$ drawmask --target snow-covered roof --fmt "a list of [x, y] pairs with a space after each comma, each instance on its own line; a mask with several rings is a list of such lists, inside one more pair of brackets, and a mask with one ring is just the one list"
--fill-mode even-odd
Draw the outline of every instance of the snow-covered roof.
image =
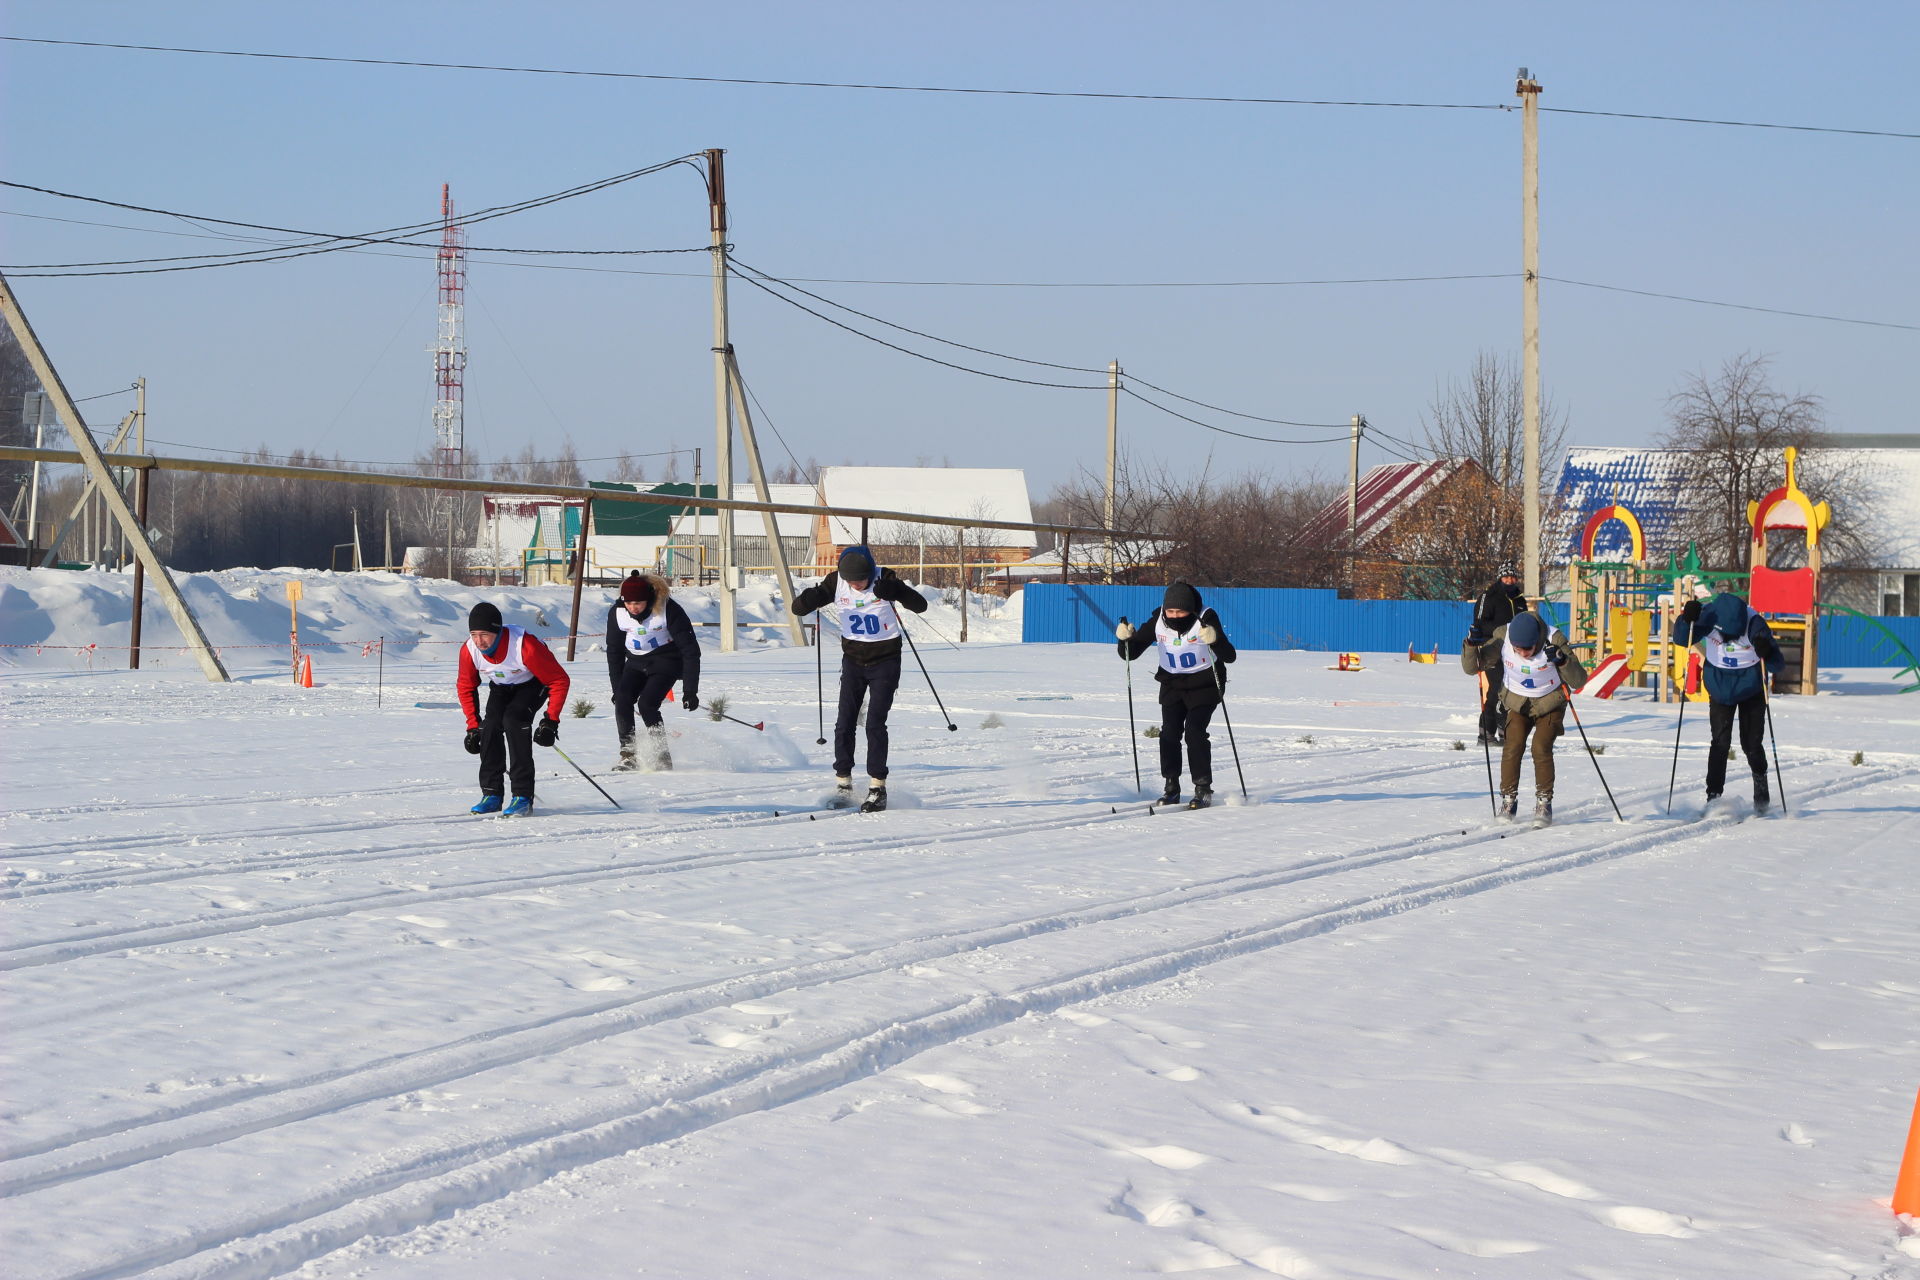
[[[1448, 480], [1468, 467], [1479, 469], [1470, 459], [1447, 458], [1379, 465], [1371, 468], [1358, 480], [1354, 545], [1363, 547]], [[1345, 546], [1349, 516], [1347, 495], [1342, 495], [1322, 508], [1301, 529], [1299, 537], [1306, 546]]]
[[[1016, 468], [837, 467], [822, 468], [821, 483], [828, 505], [897, 511], [939, 516], [1020, 522], [1034, 519], [1024, 471]], [[970, 545], [1032, 547], [1035, 535], [1023, 530], [973, 530], [967, 538]], [[841, 546], [859, 542], [859, 522], [837, 518], [829, 520], [828, 541]], [[876, 544], [907, 540], [884, 526], [871, 529], [870, 538]]]
[[[768, 500], [773, 502], [814, 506], [820, 505], [820, 499], [814, 486], [806, 484], [768, 484]], [[675, 538], [718, 537], [718, 518], [714, 515], [689, 516], [673, 518], [672, 526]], [[775, 513], [776, 526], [782, 539], [811, 539], [815, 517], [807, 514]], [[735, 537], [764, 537], [764, 516], [759, 512], [735, 510], [733, 522]], [[732, 495], [736, 501], [758, 501], [754, 484], [733, 484]]]
[[[1596, 509], [1616, 502], [1631, 509], [1643, 527], [1649, 558], [1686, 550], [1673, 530], [1679, 514], [1678, 496], [1690, 482], [1697, 460], [1688, 451], [1625, 447], [1576, 447], [1570, 450], [1557, 489], [1562, 507], [1554, 537], [1561, 561], [1575, 557], [1584, 520]], [[1869, 541], [1880, 567], [1920, 568], [1920, 448], [1834, 448], [1807, 452], [1808, 467], [1831, 466], [1846, 470], [1858, 488], [1853, 500], [1868, 509], [1850, 515], [1873, 533]], [[1595, 554], [1598, 559], [1625, 558], [1629, 533], [1620, 524], [1610, 523], [1597, 532]], [[1802, 480], [1815, 503], [1827, 499], [1813, 479]], [[1770, 478], [1768, 489], [1784, 482], [1784, 464]]]

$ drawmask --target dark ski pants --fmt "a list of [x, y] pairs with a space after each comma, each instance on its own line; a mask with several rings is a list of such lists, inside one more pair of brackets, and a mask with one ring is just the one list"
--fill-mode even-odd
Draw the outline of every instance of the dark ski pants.
[[1181, 776], [1182, 755], [1181, 744], [1184, 737], [1187, 760], [1194, 784], [1212, 786], [1210, 738], [1208, 728], [1211, 717], [1221, 700], [1220, 692], [1213, 688], [1177, 690], [1163, 685], [1159, 696], [1162, 718], [1159, 746], [1162, 778], [1177, 781]]
[[1556, 778], [1552, 744], [1564, 733], [1565, 704], [1536, 718], [1521, 712], [1509, 712], [1501, 761], [1501, 788], [1503, 795], [1518, 795], [1522, 761], [1528, 750], [1528, 738], [1531, 733], [1536, 793], [1539, 798], [1552, 799]]
[[1709, 718], [1711, 733], [1706, 788], [1709, 799], [1722, 795], [1731, 749], [1734, 723], [1737, 712], [1740, 745], [1752, 772], [1756, 798], [1770, 798], [1768, 779], [1768, 764], [1763, 745], [1766, 710], [1765, 697], [1756, 696], [1737, 703], [1709, 702]]
[[548, 691], [544, 684], [535, 679], [519, 685], [490, 685], [482, 725], [483, 736], [478, 779], [483, 794], [505, 794], [503, 783], [510, 777], [512, 795], [533, 797], [535, 780], [532, 734], [532, 725], [546, 703]]
[[848, 656], [842, 658], [839, 699], [834, 737], [834, 769], [837, 776], [851, 777], [855, 756], [855, 739], [862, 703], [866, 702], [867, 771], [871, 779], [883, 781], [888, 777], [889, 736], [887, 718], [901, 678], [902, 658], [896, 653], [871, 664], [858, 663]]
[[634, 714], [637, 703], [640, 720], [651, 729], [662, 726], [661, 705], [675, 682], [681, 678], [682, 672], [677, 668], [665, 673], [648, 674], [641, 671], [638, 662], [628, 661], [613, 694], [613, 706], [618, 736], [623, 746], [632, 740], [634, 735]]

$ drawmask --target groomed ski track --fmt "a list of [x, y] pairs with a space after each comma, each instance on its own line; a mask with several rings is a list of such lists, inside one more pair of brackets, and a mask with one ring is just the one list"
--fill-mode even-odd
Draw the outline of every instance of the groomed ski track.
[[[331, 973], [372, 990], [403, 984], [426, 951], [410, 933], [368, 951], [335, 944], [312, 929], [431, 907], [618, 887], [636, 907], [654, 884], [697, 878], [780, 895], [829, 917], [848, 876], [958, 894], [956, 877], [1054, 880], [1081, 858], [1114, 864], [1192, 842], [1265, 849], [1251, 864], [1145, 876], [1130, 890], [1095, 881], [1031, 910], [969, 903], [884, 940], [805, 960], [743, 958], [669, 983], [656, 981], [391, 1049], [376, 1035], [324, 1066], [110, 1105], [66, 1123], [42, 1119], [0, 1150], [0, 1197], [10, 1215], [87, 1224], [56, 1252], [13, 1263], [21, 1280], [207, 1279], [279, 1276], [359, 1241], [408, 1232], [590, 1164], [844, 1087], [933, 1050], [1028, 1017], [1179, 978], [1222, 962], [1618, 860], [1702, 854], [1748, 814], [1662, 816], [1666, 754], [1657, 740], [1620, 736], [1604, 761], [1629, 822], [1615, 823], [1583, 757], [1561, 744], [1559, 824], [1542, 832], [1493, 824], [1486, 813], [1483, 764], [1430, 734], [1335, 740], [1311, 748], [1237, 724], [1254, 804], [1222, 790], [1213, 808], [1159, 824], [1116, 778], [1128, 758], [1109, 722], [1085, 715], [1040, 746], [1015, 800], [998, 770], [942, 764], [941, 739], [895, 730], [904, 806], [809, 823], [818, 772], [765, 777], [679, 774], [655, 813], [605, 814], [543, 777], [542, 794], [567, 798], [529, 822], [501, 823], [418, 810], [465, 791], [439, 780], [330, 793], [370, 816], [306, 824], [325, 786], [203, 799], [167, 797], [13, 810], [2, 910], [11, 914], [0, 964], [30, 983], [11, 998], [15, 1035], [81, 1036], [119, 1010], [158, 1003], [217, 1027], [220, 1004], [247, 990]], [[1789, 770], [1788, 822], [1815, 823], [1827, 803], [1877, 789], [1910, 792], [1920, 780], [1920, 760], [1886, 755], [1857, 768], [1836, 751], [1806, 750]], [[563, 948], [579, 922], [566, 907], [485, 933], [486, 945], [532, 955]], [[423, 1125], [406, 1100], [454, 1084], [473, 1113], [446, 1127]], [[102, 1207], [153, 1201], [198, 1205], [189, 1228], [148, 1228]], [[235, 1174], [288, 1148], [326, 1154], [258, 1186]], [[252, 947], [210, 987], [192, 945]], [[68, 969], [105, 964], [125, 971], [47, 1004]], [[1405, 830], [1408, 812], [1432, 812], [1431, 830], [1370, 839], [1373, 830]], [[827, 879], [767, 879], [798, 863], [830, 866]], [[602, 1083], [562, 1103], [551, 1083], [586, 1077]], [[108, 816], [119, 829], [62, 836], [62, 825]], [[1349, 820], [1296, 830], [1337, 805]], [[622, 801], [659, 783], [623, 778]], [[292, 822], [263, 825], [257, 814], [277, 808]], [[752, 1032], [727, 1031], [746, 1004]], [[1232, 763], [1219, 733], [1217, 776]], [[915, 749], [935, 770], [913, 772]]]

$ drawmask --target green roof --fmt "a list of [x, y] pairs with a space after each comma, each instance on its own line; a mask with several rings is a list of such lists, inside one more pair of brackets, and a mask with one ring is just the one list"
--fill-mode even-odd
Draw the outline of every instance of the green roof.
[[[595, 532], [609, 536], [666, 537], [670, 531], [670, 521], [685, 508], [665, 504], [635, 503], [594, 500], [592, 517]], [[652, 493], [693, 498], [695, 491], [690, 483], [663, 483], [643, 490]], [[590, 482], [592, 488], [630, 492], [642, 492], [636, 485], [616, 482]], [[717, 485], [701, 485], [698, 497], [717, 498]], [[714, 508], [700, 508], [695, 515], [715, 515]]]

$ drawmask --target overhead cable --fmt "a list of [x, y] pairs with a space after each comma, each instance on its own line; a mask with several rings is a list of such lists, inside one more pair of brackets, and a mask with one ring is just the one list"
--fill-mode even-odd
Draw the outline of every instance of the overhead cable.
[[[900, 92], [921, 94], [1279, 106], [1356, 107], [1389, 109], [1506, 112], [1517, 109], [1513, 104], [1386, 101], [972, 87], [680, 75], [579, 69], [214, 49], [0, 35], [0, 40], [44, 45], [207, 56], [445, 70], [479, 71], [551, 76], [730, 85]], [[1671, 115], [1543, 106], [1541, 112], [1623, 119], [1920, 140], [1920, 133], [1912, 132], [1687, 117]]]

